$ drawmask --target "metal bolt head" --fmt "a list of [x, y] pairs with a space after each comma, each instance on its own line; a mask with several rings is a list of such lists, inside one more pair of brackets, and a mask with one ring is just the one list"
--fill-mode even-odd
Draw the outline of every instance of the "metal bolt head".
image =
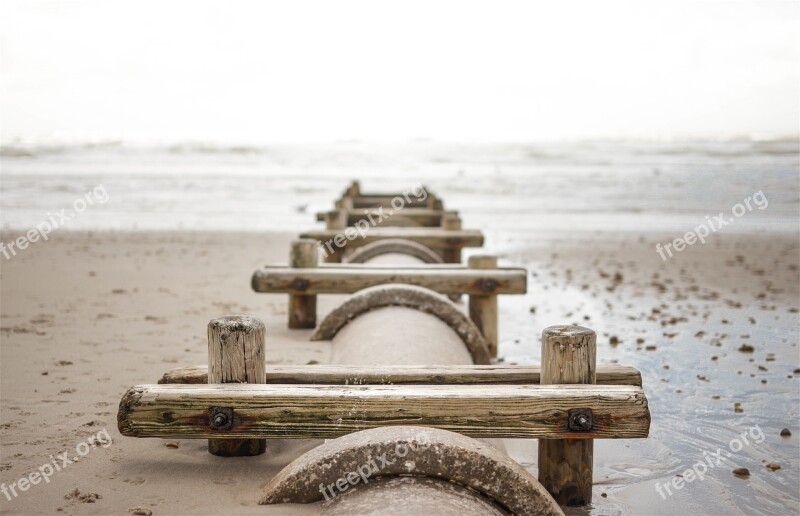
[[568, 418], [567, 425], [569, 430], [575, 432], [587, 432], [592, 430], [593, 424], [593, 414], [590, 408], [578, 408], [568, 410]]
[[292, 281], [291, 285], [294, 290], [305, 291], [310, 285], [310, 281], [305, 278], [296, 278]]
[[227, 430], [233, 428], [233, 409], [229, 407], [211, 407], [209, 410], [209, 429], [218, 431]]
[[494, 292], [498, 285], [497, 281], [491, 278], [484, 278], [479, 281], [480, 288], [485, 292]]

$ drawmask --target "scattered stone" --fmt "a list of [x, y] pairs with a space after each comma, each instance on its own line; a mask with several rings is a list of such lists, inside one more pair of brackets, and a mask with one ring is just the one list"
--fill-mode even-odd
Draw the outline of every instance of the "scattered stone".
[[784, 437], [788, 437], [792, 435], [790, 430], [787, 428], [783, 428], [780, 432], [780, 436]]
[[620, 342], [618, 336], [614, 335], [613, 334], [610, 338], [609, 342], [611, 346], [617, 346], [619, 343]]
[[739, 352], [746, 353], [751, 353], [755, 351], [754, 347], [748, 344], [742, 344], [738, 349]]
[[657, 349], [656, 345], [647, 345], [645, 348], [646, 351], [654, 351]]
[[168, 442], [164, 445], [168, 448], [174, 449], [178, 449], [179, 448], [179, 444], [175, 442]]
[[144, 508], [140, 508], [136, 507], [138, 508], [133, 508], [129, 509], [129, 512], [134, 516], [152, 516], [153, 512], [149, 509]]
[[779, 464], [772, 462], [770, 462], [765, 465], [767, 469], [768, 469], [771, 471], [775, 471], [781, 469], [781, 467]]
[[740, 478], [746, 478], [750, 476], [750, 472], [748, 468], [737, 468], [732, 471], [734, 475]]
[[744, 412], [740, 402], [735, 402], [734, 405], [734, 410], [736, 413], [740, 413]]

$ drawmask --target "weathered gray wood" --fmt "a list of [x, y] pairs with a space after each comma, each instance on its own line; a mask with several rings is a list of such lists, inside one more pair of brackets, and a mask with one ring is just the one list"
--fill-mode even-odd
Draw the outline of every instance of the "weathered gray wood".
[[[209, 382], [213, 384], [244, 383], [263, 384], [265, 377], [265, 326], [259, 319], [246, 316], [228, 316], [210, 320], [208, 327]], [[250, 456], [265, 453], [266, 441], [262, 439], [208, 439], [208, 449], [210, 453], [220, 456]]]
[[[442, 254], [443, 260], [447, 263], [461, 263], [462, 259], [462, 246], [449, 246], [442, 249]], [[454, 214], [449, 214], [442, 217], [441, 227], [443, 230], [450, 231], [457, 231], [462, 229], [462, 223], [460, 217]]]
[[[486, 295], [474, 294], [469, 296], [469, 303], [468, 303], [470, 319], [474, 322], [483, 335], [488, 345], [490, 353], [492, 357], [497, 357], [498, 347], [498, 304], [496, 295]], [[478, 270], [497, 270], [497, 257], [484, 255], [473, 256], [468, 259], [468, 264], [470, 268]]]
[[265, 293], [311, 294], [339, 294], [352, 293], [368, 287], [389, 283], [409, 284], [423, 287], [445, 294], [495, 295], [500, 294], [522, 294], [526, 292], [527, 284], [527, 270], [520, 268], [502, 268], [490, 271], [475, 270], [462, 268], [449, 270], [445, 269], [398, 268], [394, 269], [368, 268], [358, 269], [324, 267], [315, 269], [271, 268], [258, 269], [253, 275], [251, 283], [254, 291]]
[[[390, 238], [395, 239], [399, 238], [412, 240], [433, 249], [460, 249], [466, 247], [482, 247], [484, 240], [482, 233], [477, 230], [444, 230], [440, 228], [432, 228], [376, 227], [370, 229], [363, 238], [359, 236], [352, 240], [344, 239], [344, 247], [359, 247], [375, 241]], [[319, 241], [324, 245], [329, 241], [334, 241], [342, 232], [338, 230], [313, 230], [301, 234], [300, 238], [311, 238]]]
[[[340, 385], [420, 384], [443, 385], [484, 384], [539, 384], [541, 367], [537, 365], [435, 366], [363, 366], [307, 365], [291, 366], [269, 365], [265, 375], [265, 384], [317, 384]], [[598, 365], [595, 379], [599, 385], [621, 385], [642, 386], [641, 372], [632, 367], [616, 365]], [[164, 374], [158, 384], [206, 384], [208, 369], [206, 365], [174, 369]]]
[[[289, 315], [288, 327], [294, 329], [313, 329], [316, 325], [317, 296], [312, 294], [290, 294], [288, 311]], [[290, 254], [290, 265], [294, 268], [316, 268], [319, 254], [316, 241], [311, 239], [302, 239], [292, 242]]]
[[[370, 220], [368, 214], [373, 214], [372, 220], [377, 221], [379, 215], [376, 209], [367, 209], [357, 210], [335, 210], [328, 212], [319, 212], [316, 217], [318, 221], [330, 221], [328, 220], [344, 221], [341, 226], [332, 226], [328, 224], [328, 229], [339, 227], [343, 228], [348, 225], [352, 226], [360, 220]], [[427, 227], [441, 227], [443, 216], [449, 214], [458, 215], [458, 211], [451, 211], [437, 210], [426, 208], [404, 208], [401, 213], [403, 217], [412, 221], [420, 226]], [[384, 226], [392, 226], [392, 217], [386, 220]]]
[[[575, 506], [582, 506], [591, 504], [593, 463], [593, 443], [590, 439], [578, 441], [565, 439], [539, 441], [538, 461], [539, 469], [539, 480], [560, 505]], [[590, 385], [596, 383], [596, 335], [592, 330], [578, 326], [556, 326], [546, 328], [542, 334], [542, 359], [541, 384], [585, 384]], [[598, 419], [597, 413], [591, 418]]]
[[[650, 417], [644, 393], [640, 387], [599, 385], [587, 386], [496, 385], [489, 389], [482, 385], [436, 386], [427, 385], [339, 386], [317, 385], [154, 385], [132, 386], [121, 400], [117, 424], [122, 435], [136, 437], [208, 438], [210, 433], [219, 438], [333, 438], [356, 431], [383, 426], [411, 424], [446, 429], [474, 437], [561, 439], [617, 438], [639, 438], [648, 436]], [[572, 432], [567, 429], [568, 411], [575, 408], [592, 409], [596, 421], [590, 432]], [[231, 407], [235, 424], [230, 429], [213, 431], [208, 423], [209, 407]]]

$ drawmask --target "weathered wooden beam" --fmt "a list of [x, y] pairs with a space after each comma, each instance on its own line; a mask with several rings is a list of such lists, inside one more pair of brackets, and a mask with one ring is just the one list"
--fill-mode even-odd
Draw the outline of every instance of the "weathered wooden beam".
[[[449, 246], [441, 250], [444, 262], [460, 264], [462, 260], [462, 247], [458, 246]], [[441, 229], [448, 231], [457, 231], [462, 229], [462, 222], [460, 217], [454, 214], [450, 214], [442, 218], [441, 225]]]
[[[452, 211], [438, 210], [426, 208], [404, 208], [402, 211], [397, 213], [423, 227], [440, 227], [442, 223], [442, 218], [449, 214], [458, 215], [458, 211]], [[380, 214], [374, 209], [364, 209], [360, 210], [335, 210], [328, 212], [321, 212], [317, 213], [316, 217], [318, 221], [323, 221], [338, 220], [343, 214], [346, 218], [346, 223], [342, 227], [355, 224], [360, 220], [369, 220], [369, 214], [373, 214], [373, 220], [376, 220]], [[391, 223], [391, 217], [386, 221]]]
[[[293, 294], [289, 296], [289, 305], [288, 310], [289, 316], [288, 327], [294, 329], [313, 329], [316, 325], [317, 298], [315, 295], [297, 294]], [[292, 242], [290, 254], [290, 265], [295, 268], [316, 268], [319, 257], [319, 253], [316, 241], [311, 239], [301, 239]]]
[[[532, 385], [539, 384], [541, 367], [537, 365], [435, 366], [370, 366], [306, 365], [294, 366], [268, 365], [265, 374], [264, 384], [310, 384], [345, 385], [428, 384], [435, 385], [494, 384], [523, 385], [528, 384]], [[616, 365], [598, 365], [596, 375], [597, 385], [619, 385], [642, 386], [641, 372], [632, 367]], [[192, 367], [178, 368], [165, 373], [157, 383], [161, 384], [206, 384], [208, 368], [204, 365]]]
[[[469, 298], [468, 307], [470, 319], [474, 322], [484, 337], [488, 345], [490, 353], [492, 357], [497, 357], [498, 347], [498, 303], [496, 295], [471, 295]], [[472, 256], [468, 259], [468, 264], [470, 268], [478, 270], [497, 270], [497, 257], [484, 255]]]
[[427, 288], [443, 294], [472, 294], [481, 295], [514, 294], [525, 294], [527, 286], [527, 273], [525, 269], [517, 268], [504, 268], [488, 271], [469, 269], [444, 270], [440, 269], [425, 270], [417, 268], [372, 269], [319, 268], [313, 269], [281, 268], [264, 268], [254, 272], [251, 283], [254, 291], [264, 293], [313, 294], [340, 294], [351, 293], [373, 286], [389, 283], [409, 284]]
[[[554, 439], [556, 440], [539, 440], [538, 466], [540, 482], [560, 505], [575, 506], [584, 506], [591, 504], [592, 490], [593, 458], [593, 440]], [[594, 331], [580, 326], [569, 325], [548, 327], [542, 332], [542, 359], [541, 384], [584, 384], [583, 388], [592, 389], [596, 381], [596, 336]], [[574, 413], [571, 424], [579, 427], [584, 426], [591, 427], [597, 414], [585, 411]]]
[[[205, 438], [332, 438], [364, 429], [396, 425], [416, 425], [446, 429], [474, 437], [558, 439], [640, 438], [648, 436], [650, 419], [647, 401], [641, 388], [631, 386], [517, 385], [497, 385], [488, 390], [484, 385], [434, 386], [424, 385], [335, 386], [223, 384], [219, 385], [156, 385], [134, 386], [121, 399], [118, 415], [118, 428], [122, 435], [136, 437]], [[569, 415], [571, 409], [592, 410], [594, 424], [585, 431], [569, 430]], [[230, 428], [215, 430], [209, 423], [209, 415], [213, 408], [232, 408], [233, 423]]]
[[[262, 384], [264, 379], [265, 367], [265, 325], [258, 319], [247, 316], [227, 316], [211, 320], [208, 325], [208, 335], [209, 381], [214, 384], [245, 383]], [[259, 455], [266, 451], [266, 441], [262, 439], [208, 439], [208, 451], [212, 454], [226, 457]], [[210, 415], [207, 419], [213, 419], [217, 422], [230, 419], [229, 414], [224, 410]]]
[[315, 230], [302, 233], [300, 238], [312, 238], [320, 242], [324, 246], [330, 241], [332, 247], [359, 247], [378, 240], [389, 239], [408, 239], [434, 249], [448, 249], [468, 247], [482, 247], [484, 240], [482, 233], [478, 230], [445, 230], [438, 228], [375, 227], [366, 232], [364, 237], [359, 236], [351, 240], [346, 239], [342, 231], [333, 229], [325, 230]]

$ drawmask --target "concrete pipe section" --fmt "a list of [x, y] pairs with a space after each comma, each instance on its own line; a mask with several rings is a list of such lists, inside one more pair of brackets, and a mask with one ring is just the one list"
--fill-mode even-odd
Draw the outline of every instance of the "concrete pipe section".
[[[564, 513], [539, 482], [519, 464], [500, 451], [477, 440], [447, 430], [409, 426], [378, 428], [354, 433], [330, 441], [308, 452], [290, 464], [269, 481], [262, 493], [260, 504], [327, 502], [322, 505], [324, 514], [387, 514], [393, 507], [397, 514], [421, 514], [428, 509], [444, 514], [492, 514], [557, 515]], [[459, 500], [453, 506], [439, 505], [455, 499]], [[391, 480], [405, 477], [404, 482]]]
[[332, 363], [346, 365], [441, 365], [490, 364], [489, 346], [475, 324], [454, 304], [444, 297], [428, 289], [409, 285], [386, 284], [368, 288], [358, 292], [326, 317], [311, 336], [311, 340], [332, 340]]
[[389, 239], [374, 242], [358, 248], [342, 260], [346, 263], [360, 263], [401, 265], [417, 265], [427, 263], [443, 263], [441, 256], [431, 249], [421, 244], [409, 240], [397, 239]]

